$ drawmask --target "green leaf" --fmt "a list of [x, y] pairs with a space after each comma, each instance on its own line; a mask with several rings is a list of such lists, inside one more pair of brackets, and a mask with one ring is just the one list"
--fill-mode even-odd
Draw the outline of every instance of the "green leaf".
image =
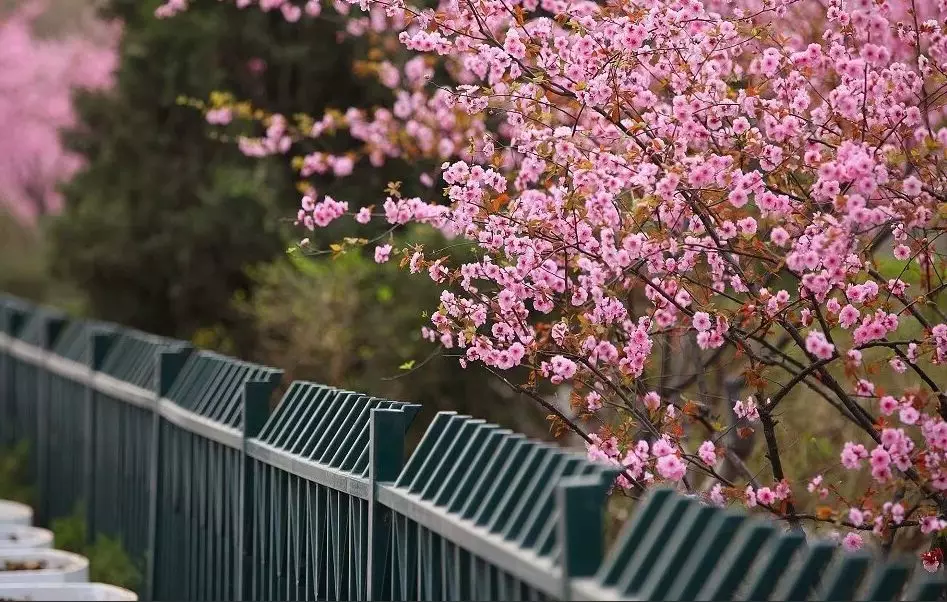
[[410, 360], [398, 366], [400, 370], [411, 370], [414, 366], [416, 362], [415, 360]]

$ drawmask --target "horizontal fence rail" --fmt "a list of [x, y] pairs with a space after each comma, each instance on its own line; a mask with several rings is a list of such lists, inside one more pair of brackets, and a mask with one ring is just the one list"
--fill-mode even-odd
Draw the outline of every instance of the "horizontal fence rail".
[[617, 469], [472, 417], [443, 411], [434, 418], [417, 447], [406, 457], [405, 434], [421, 406], [376, 398], [315, 383], [293, 382], [271, 412], [269, 404], [283, 372], [193, 348], [189, 344], [95, 321], [70, 321], [59, 312], [0, 297], [0, 446], [29, 441], [40, 524], [83, 507], [90, 537], [99, 532], [119, 538], [137, 563], [143, 578], [139, 590], [146, 600], [465, 600], [934, 599], [944, 592], [943, 577], [918, 570], [915, 562], [846, 552], [825, 541], [805, 542], [801, 536], [741, 512], [713, 508], [664, 488], [651, 490], [606, 555], [603, 530], [606, 497]]

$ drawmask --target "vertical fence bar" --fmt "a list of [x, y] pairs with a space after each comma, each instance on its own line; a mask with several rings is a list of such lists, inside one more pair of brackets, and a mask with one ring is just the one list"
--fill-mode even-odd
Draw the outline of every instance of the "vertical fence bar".
[[562, 593], [561, 600], [570, 600], [572, 595], [572, 580], [576, 578], [591, 577], [597, 573], [603, 561], [604, 549], [603, 523], [607, 489], [614, 480], [616, 472], [604, 471], [598, 475], [590, 475], [562, 478], [557, 487], [557, 499]]
[[277, 383], [282, 375], [282, 371], [271, 374], [271, 380], [259, 380], [249, 381], [244, 384], [242, 397], [243, 429], [243, 447], [240, 460], [242, 477], [241, 481], [240, 510], [242, 518], [238, 535], [238, 549], [241, 556], [237, 577], [236, 592], [238, 602], [251, 599], [249, 588], [251, 582], [247, 577], [252, 573], [254, 544], [253, 521], [254, 503], [253, 505], [254, 485], [252, 465], [247, 453], [247, 441], [259, 435], [269, 415], [269, 401]]
[[[8, 408], [8, 404], [12, 387], [12, 363], [10, 360], [10, 354], [8, 348], [0, 353], [0, 409], [3, 419], [0, 423], [0, 449], [9, 444], [6, 435], [6, 425], [9, 421], [10, 414]], [[0, 303], [0, 333], [12, 337], [12, 331], [10, 321], [12, 312], [6, 303]]]
[[50, 489], [48, 481], [49, 413], [50, 379], [51, 375], [46, 365], [46, 360], [50, 355], [56, 340], [62, 331], [66, 320], [57, 316], [46, 316], [43, 321], [41, 336], [41, 344], [45, 352], [43, 365], [37, 368], [39, 375], [37, 379], [37, 415], [35, 451], [37, 474], [36, 491], [37, 489], [36, 510], [39, 525], [47, 525], [50, 518], [49, 513], [49, 499]]
[[160, 400], [167, 395], [173, 383], [181, 371], [192, 350], [189, 346], [174, 351], [164, 350], [159, 351], [157, 359], [157, 369], [155, 373], [155, 390], [156, 402], [153, 409], [152, 440], [152, 455], [150, 459], [148, 524], [148, 540], [146, 552], [146, 579], [143, 590], [146, 601], [155, 600], [156, 588], [154, 579], [156, 557], [159, 551], [157, 547], [159, 523], [158, 504], [160, 500], [160, 482], [162, 449], [161, 442], [161, 423]]
[[[85, 443], [85, 493], [84, 497], [87, 541], [91, 544], [94, 540], [96, 529], [94, 518], [95, 498], [95, 483], [96, 479], [95, 468], [95, 458], [96, 406], [95, 402], [96, 396], [95, 390], [90, 382], [85, 391], [86, 403], [85, 423], [83, 429], [86, 438]], [[114, 334], [93, 331], [90, 335], [89, 371], [91, 379], [100, 370], [115, 338]]]
[[367, 578], [367, 600], [381, 600], [384, 590], [386, 570], [388, 566], [388, 548], [390, 544], [392, 515], [391, 510], [377, 502], [377, 488], [380, 483], [390, 483], [396, 481], [403, 467], [406, 424], [406, 413], [400, 409], [371, 409], [371, 415], [369, 437], [369, 472], [368, 543], [366, 572]]
[[[11, 419], [16, 415], [15, 404], [16, 387], [15, 380], [16, 369], [14, 360], [9, 353], [3, 353], [3, 388], [1, 401], [4, 409], [4, 419], [0, 425], [0, 443], [11, 446], [17, 443], [17, 435], [14, 430], [15, 420]], [[5, 315], [4, 329], [11, 341], [15, 338], [27, 321], [27, 313], [20, 308], [8, 304], [4, 311]]]
[[[6, 434], [7, 427], [10, 417], [8, 406], [12, 390], [12, 364], [9, 349], [5, 349], [0, 355], [0, 411], [4, 417], [0, 424], [0, 448], [9, 444]], [[0, 332], [12, 338], [12, 310], [7, 303], [1, 303], [0, 308]]]

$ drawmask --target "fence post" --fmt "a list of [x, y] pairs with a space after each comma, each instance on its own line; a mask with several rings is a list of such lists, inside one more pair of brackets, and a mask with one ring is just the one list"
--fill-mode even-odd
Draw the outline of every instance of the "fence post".
[[567, 477], [560, 480], [556, 491], [558, 511], [562, 589], [561, 601], [571, 599], [572, 579], [590, 577], [596, 574], [603, 562], [604, 546], [603, 519], [607, 491], [617, 475], [617, 471], [604, 470], [597, 475], [590, 475]]
[[[0, 448], [11, 442], [7, 441], [5, 424], [9, 422], [10, 418], [10, 414], [7, 405], [11, 396], [12, 386], [12, 364], [9, 360], [9, 348], [4, 348], [0, 354], [0, 411], [3, 417], [3, 424], [0, 424]], [[6, 303], [0, 303], [0, 332], [12, 338], [12, 327], [11, 323], [12, 311]]]
[[366, 571], [366, 600], [373, 601], [382, 599], [385, 583], [388, 549], [391, 539], [391, 510], [377, 502], [378, 484], [395, 482], [403, 468], [407, 416], [403, 409], [375, 409], [371, 410], [369, 449], [368, 547]]
[[158, 550], [159, 515], [158, 506], [160, 502], [161, 447], [161, 421], [160, 402], [169, 392], [173, 383], [183, 368], [192, 350], [189, 346], [174, 350], [159, 350], [157, 357], [157, 368], [155, 372], [155, 403], [153, 407], [152, 448], [149, 483], [148, 542], [146, 552], [146, 577], [143, 592], [146, 601], [156, 600], [155, 569], [156, 557]]
[[[18, 442], [14, 428], [15, 405], [16, 399], [15, 366], [9, 351], [3, 354], [4, 361], [3, 370], [3, 380], [2, 403], [4, 418], [0, 431], [0, 442], [4, 445], [12, 445]], [[27, 321], [27, 313], [19, 307], [15, 307], [9, 302], [4, 310], [5, 318], [4, 329], [11, 341], [15, 338]], [[34, 453], [31, 448], [30, 453]]]
[[85, 509], [87, 544], [93, 543], [95, 535], [95, 522], [94, 518], [95, 498], [95, 457], [96, 415], [95, 400], [96, 396], [93, 382], [95, 375], [101, 368], [114, 340], [115, 334], [92, 330], [89, 339], [89, 354], [88, 358], [89, 372], [89, 380], [86, 387], [85, 396], [85, 422], [83, 430], [86, 436], [85, 445], [84, 480], [86, 488], [84, 497]]
[[242, 475], [240, 503], [241, 513], [241, 525], [239, 536], [240, 561], [237, 576], [236, 592], [238, 601], [252, 600], [250, 576], [253, 566], [253, 507], [254, 485], [252, 466], [248, 459], [248, 440], [259, 435], [269, 415], [269, 404], [271, 396], [282, 375], [282, 371], [277, 371], [270, 375], [270, 380], [259, 380], [249, 381], [244, 384], [242, 405], [243, 419], [243, 446], [241, 454], [241, 471]]
[[66, 322], [62, 316], [44, 316], [40, 342], [44, 351], [43, 362], [42, 366], [36, 368], [42, 371], [37, 380], [36, 417], [37, 422], [36, 429], [35, 455], [37, 472], [36, 479], [38, 497], [36, 510], [39, 525], [47, 525], [50, 518], [48, 501], [50, 493], [50, 489], [47, 482], [49, 437], [50, 373], [47, 366], [47, 359], [52, 353], [52, 349]]

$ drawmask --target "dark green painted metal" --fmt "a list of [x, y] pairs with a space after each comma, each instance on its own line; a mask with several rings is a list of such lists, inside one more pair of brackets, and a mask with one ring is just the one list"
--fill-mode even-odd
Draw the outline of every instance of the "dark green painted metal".
[[[755, 521], [742, 529], [738, 538], [720, 561], [717, 569], [709, 578], [699, 594], [697, 599], [708, 600], [726, 600], [732, 598], [764, 545], [771, 542], [777, 536], [777, 530], [773, 525], [759, 521]], [[668, 544], [673, 547], [673, 542]]]
[[882, 567], [866, 580], [866, 585], [854, 599], [861, 601], [873, 601], [896, 600], [903, 589], [910, 575], [910, 568], [909, 563], [899, 558], [891, 561], [886, 565]]
[[748, 574], [748, 580], [744, 587], [738, 589], [734, 597], [735, 600], [769, 600], [781, 576], [797, 554], [801, 554], [805, 543], [805, 538], [799, 533], [786, 533], [771, 545], [765, 554]]
[[911, 572], [903, 560], [890, 561], [861, 552], [850, 553], [839, 549], [836, 543], [816, 540], [807, 545], [797, 532], [778, 532], [777, 524], [750, 519], [741, 513], [702, 505], [696, 499], [683, 497], [666, 489], [649, 491], [594, 578], [571, 581], [571, 591], [576, 599], [701, 600], [735, 599], [740, 600], [847, 600], [854, 599], [871, 600], [916, 599], [943, 593], [943, 584], [936, 577], [932, 579], [915, 565], [914, 575], [904, 596], [899, 595]]
[[873, 556], [867, 552], [857, 551], [852, 553], [839, 555], [833, 564], [827, 568], [816, 593], [813, 598], [817, 600], [853, 600], [856, 592], [873, 560]]
[[[32, 446], [36, 445], [35, 432], [29, 421], [29, 407], [23, 395], [29, 392], [29, 382], [35, 382], [35, 367], [33, 375], [23, 362], [5, 352], [0, 377], [3, 381], [2, 386], [3, 397], [2, 402], [3, 419], [0, 423], [0, 445], [11, 446], [24, 438]], [[12, 339], [22, 339], [25, 328], [35, 309], [17, 299], [5, 297], [3, 301], [3, 333]]]
[[625, 568], [641, 545], [656, 518], [668, 502], [672, 499], [673, 491], [665, 488], [656, 488], [649, 492], [638, 509], [631, 521], [622, 532], [617, 543], [613, 548], [598, 574], [598, 580], [604, 587], [609, 588], [616, 586]]
[[[252, 442], [278, 457], [296, 462], [283, 467], [268, 464], [255, 453], [248, 460], [251, 477], [257, 485], [252, 500], [252, 519], [248, 536], [253, 564], [245, 574], [246, 599], [366, 599], [370, 577], [367, 568], [369, 552], [370, 492], [369, 482], [372, 411], [393, 411], [401, 415], [400, 438], [420, 406], [387, 401], [308, 383], [294, 383], [286, 393], [275, 411]], [[336, 489], [331, 485], [344, 485], [345, 490]]]
[[[39, 475], [38, 464], [39, 454], [37, 454], [39, 408], [38, 399], [42, 369], [40, 365], [30, 363], [17, 358], [11, 360], [14, 397], [8, 407], [10, 414], [4, 420], [8, 426], [8, 442], [12, 443], [16, 439], [24, 438], [31, 443], [29, 474], [35, 481]], [[45, 324], [45, 318], [48, 313], [44, 308], [31, 308], [24, 305], [13, 308], [15, 336], [18, 340], [42, 348]]]
[[[392, 588], [376, 599], [544, 599], [561, 597], [567, 587], [562, 577], [560, 540], [566, 532], [588, 531], [591, 524], [598, 522], [591, 534], [586, 533], [590, 548], [596, 545], [595, 531], [601, 531], [602, 499], [616, 472], [606, 477], [608, 469], [476, 419], [442, 411], [435, 418], [393, 486], [386, 490], [382, 501], [394, 510], [391, 537], [390, 579], [384, 581]], [[556, 502], [559, 479], [572, 475], [581, 478], [572, 494], [572, 511], [561, 521]], [[575, 508], [587, 508], [594, 496], [598, 496], [598, 509], [577, 517]], [[471, 545], [467, 533], [476, 533], [492, 544]], [[571, 560], [578, 573], [589, 573], [591, 569], [573, 556]], [[596, 570], [595, 554], [590, 555]]]
[[366, 571], [368, 578], [366, 585], [366, 599], [371, 600], [377, 599], [383, 591], [391, 591], [387, 561], [391, 548], [392, 512], [377, 501], [377, 492], [379, 483], [394, 483], [403, 468], [404, 446], [404, 436], [407, 426], [406, 416], [403, 409], [384, 409], [376, 408], [371, 410], [369, 467], [370, 495], [368, 510], [369, 536], [367, 551]]
[[[91, 445], [86, 427], [89, 400], [85, 385], [50, 371], [45, 379], [45, 389], [39, 397], [38, 436], [45, 444], [37, 447], [38, 472], [36, 517], [39, 524], [48, 525], [53, 519], [71, 514], [83, 501], [87, 480], [87, 450]], [[62, 315], [49, 317], [54, 323], [47, 327], [44, 347], [56, 355], [73, 361], [89, 367], [91, 346], [89, 328], [109, 330], [98, 323], [82, 321], [63, 322]]]
[[[84, 479], [85, 485], [83, 499], [85, 503], [85, 511], [87, 535], [91, 543], [97, 528], [95, 521], [95, 506], [100, 502], [97, 487], [98, 456], [95, 438], [97, 432], [104, 426], [99, 424], [96, 401], [96, 392], [91, 386], [86, 386], [84, 392], [84, 429], [85, 436], [83, 453], [85, 470]], [[93, 329], [86, 332], [89, 351], [87, 358], [90, 372], [96, 372], [100, 370], [110, 347], [114, 339], [114, 334], [110, 332], [103, 332]]]
[[[241, 600], [243, 584], [241, 580], [247, 560], [245, 534], [249, 519], [247, 507], [254, 485], [246, 477], [246, 449], [209, 439], [166, 420], [159, 420], [160, 458], [157, 463], [157, 500], [155, 506], [155, 553], [153, 585], [155, 599]], [[170, 362], [159, 367], [174, 379], [159, 386], [158, 392], [164, 400], [204, 420], [207, 428], [231, 429], [247, 427], [244, 440], [258, 434], [267, 418], [269, 398], [282, 372], [233, 360], [232, 365], [222, 356], [202, 351], [186, 355], [180, 352], [165, 355]]]
[[[36, 404], [36, 441], [50, 441], [51, 403], [51, 392], [52, 384], [51, 379], [45, 377], [45, 370], [42, 377], [37, 379]], [[48, 351], [53, 348], [66, 323], [65, 317], [61, 314], [55, 313], [50, 313], [41, 316], [40, 331], [40, 342], [43, 349]], [[51, 482], [49, 476], [49, 462], [50, 446], [44, 445], [38, 445], [33, 449], [36, 466], [35, 481], [38, 488], [50, 487]], [[34, 519], [40, 524], [49, 524], [52, 494], [41, 490], [34, 505]]]
[[942, 599], [947, 588], [947, 580], [942, 570], [932, 574], [921, 571], [907, 587], [902, 600], [915, 601], [932, 601]]
[[[710, 519], [684, 521], [684, 517], [692, 510], [699, 510], [697, 501], [688, 499], [674, 498], [661, 508], [636, 552], [629, 561], [615, 587], [620, 591], [629, 593], [638, 591], [646, 578], [653, 570], [661, 554], [665, 549], [664, 544], [678, 532], [689, 533], [698, 528], [703, 528], [705, 520]], [[684, 553], [688, 549], [678, 545], [673, 551]], [[677, 564], [677, 570], [680, 570], [681, 564]]]
[[604, 546], [603, 520], [605, 495], [614, 481], [618, 470], [581, 477], [574, 477], [563, 479], [558, 483], [557, 502], [560, 546], [559, 550], [563, 581], [562, 588], [562, 597], [567, 600], [571, 597], [571, 579], [593, 576], [601, 565]]
[[720, 559], [734, 539], [736, 534], [747, 519], [746, 515], [732, 511], [727, 511], [715, 515], [695, 546], [702, 553], [698, 554], [691, 554], [680, 572], [680, 577], [669, 591], [667, 600], [695, 600], [701, 587], [710, 577]]
[[658, 539], [650, 541], [648, 545], [657, 546], [659, 555], [652, 568], [644, 574], [634, 575], [641, 584], [640, 588], [635, 588], [632, 581], [625, 579], [620, 582], [619, 589], [626, 597], [636, 594], [649, 600], [664, 599], [678, 578], [680, 571], [692, 553], [700, 553], [696, 547], [698, 541], [708, 526], [715, 511], [711, 508], [694, 503], [689, 503], [679, 525], [668, 539]]
[[[152, 423], [152, 436], [154, 448], [159, 452], [152, 454], [150, 469], [150, 488], [151, 494], [149, 507], [148, 546], [146, 559], [145, 590], [144, 595], [147, 600], [156, 600], [155, 581], [155, 554], [158, 544], [158, 534], [162, 527], [159, 515], [158, 504], [162, 496], [160, 492], [163, 459], [162, 446], [162, 424], [159, 410], [156, 404], [153, 412]], [[159, 352], [155, 386], [156, 397], [161, 398], [166, 396], [179, 375], [192, 351], [188, 346], [177, 350], [164, 350]]]
[[244, 445], [240, 455], [241, 475], [240, 510], [240, 528], [238, 548], [241, 552], [239, 561], [241, 565], [238, 575], [237, 592], [239, 600], [253, 600], [251, 591], [243, 577], [252, 571], [255, 559], [251, 551], [254, 547], [253, 516], [254, 509], [252, 503], [257, 485], [254, 472], [246, 454], [246, 445], [248, 440], [258, 436], [265, 426], [269, 411], [269, 402], [276, 384], [275, 377], [264, 380], [247, 381], [243, 384], [241, 417]]
[[827, 565], [831, 562], [833, 555], [837, 548], [833, 543], [824, 541], [817, 541], [809, 544], [791, 567], [787, 569], [786, 573], [774, 593], [773, 598], [779, 600], [806, 600], [816, 587]]

